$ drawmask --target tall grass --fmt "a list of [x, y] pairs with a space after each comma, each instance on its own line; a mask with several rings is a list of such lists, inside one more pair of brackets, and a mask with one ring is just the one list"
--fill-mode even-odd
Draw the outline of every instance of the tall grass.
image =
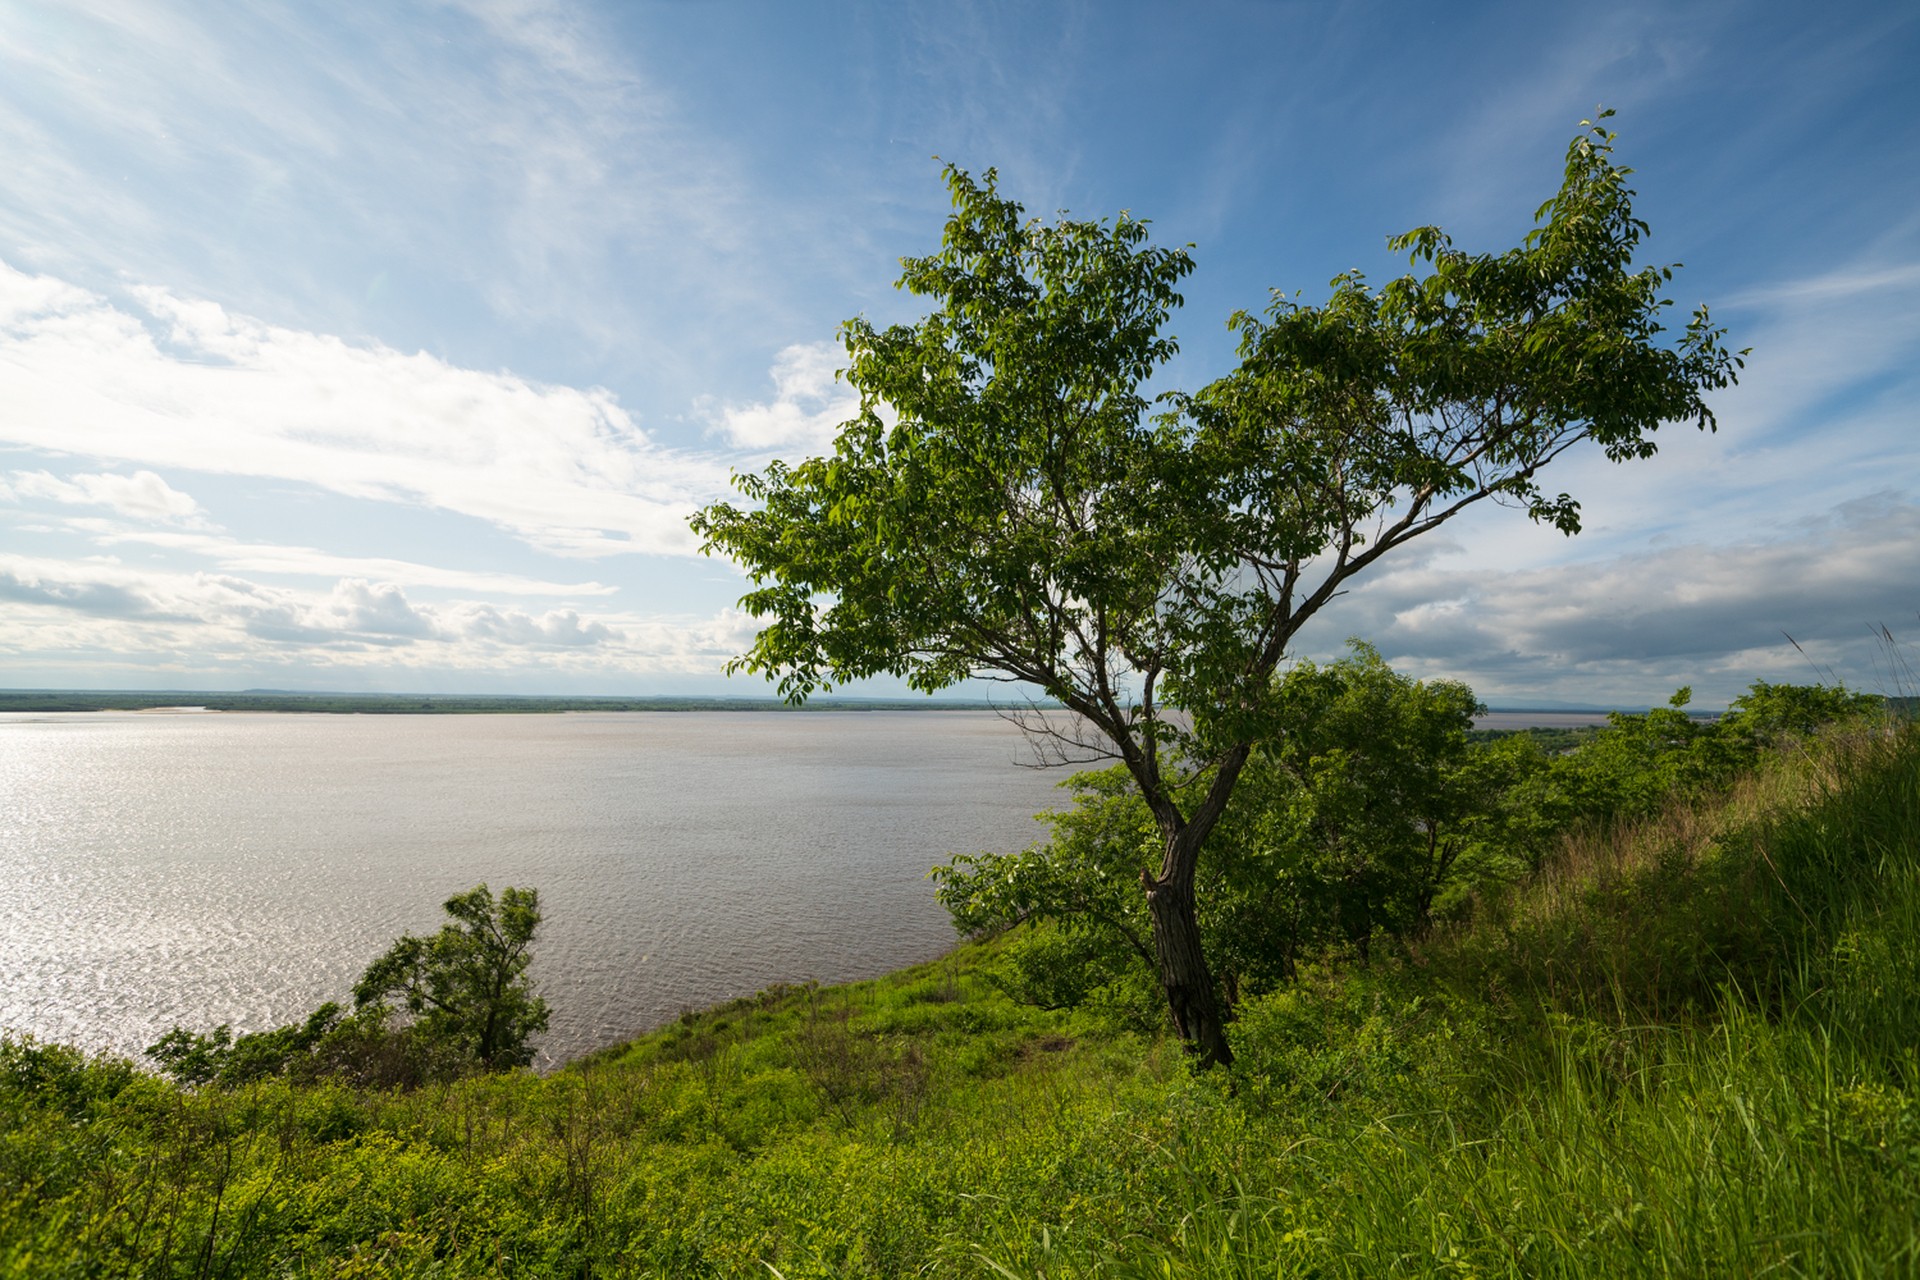
[[[1140, 1232], [1117, 1247], [1065, 1257], [1051, 1244], [1003, 1273], [1104, 1276], [1867, 1276], [1920, 1274], [1920, 958], [1920, 744], [1911, 731], [1860, 733], [1774, 765], [1716, 805], [1673, 812], [1610, 840], [1577, 842], [1567, 863], [1517, 894], [1460, 937], [1437, 944], [1449, 982], [1472, 978], [1500, 1005], [1490, 1037], [1450, 1063], [1429, 1052], [1423, 1067], [1453, 1076], [1450, 1090], [1376, 1090], [1335, 1109], [1310, 1113], [1289, 1142], [1284, 1118], [1248, 1116], [1267, 1153], [1253, 1159], [1234, 1132], [1212, 1131], [1176, 1184], [1206, 1188], [1204, 1169], [1239, 1168], [1229, 1195], [1186, 1197], [1169, 1233]], [[1416, 1097], [1425, 1109], [1394, 1109], [1395, 1097]], [[1495, 1006], [1466, 1005], [1467, 1021]]]

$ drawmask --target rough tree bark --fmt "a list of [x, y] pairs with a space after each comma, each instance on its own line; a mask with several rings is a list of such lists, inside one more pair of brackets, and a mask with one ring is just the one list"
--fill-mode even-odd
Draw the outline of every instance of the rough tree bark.
[[1189, 1050], [1204, 1067], [1230, 1064], [1233, 1056], [1225, 1034], [1226, 1012], [1205, 954], [1198, 921], [1195, 887], [1202, 846], [1220, 819], [1251, 751], [1239, 744], [1219, 763], [1205, 797], [1183, 821], [1160, 775], [1156, 758], [1127, 759], [1158, 820], [1166, 845], [1158, 878], [1143, 870], [1141, 879], [1151, 918], [1160, 981], [1178, 1032]]
[[[1228, 1065], [1233, 1058], [1225, 1033], [1225, 1021], [1214, 978], [1204, 955], [1198, 923], [1192, 873], [1177, 874], [1171, 879], [1154, 879], [1143, 871], [1141, 879], [1152, 918], [1160, 981], [1179, 1035], [1202, 1066]], [[1172, 846], [1186, 843], [1177, 836], [1168, 849], [1167, 861], [1192, 866], [1195, 859], [1183, 855]]]

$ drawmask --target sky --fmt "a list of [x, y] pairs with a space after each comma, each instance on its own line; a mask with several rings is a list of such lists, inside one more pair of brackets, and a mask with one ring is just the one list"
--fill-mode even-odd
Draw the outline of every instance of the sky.
[[1690, 684], [1697, 705], [1723, 705], [1755, 680], [1841, 679], [1869, 691], [1910, 693], [1920, 619], [1920, 13], [1911, 3], [1470, 4], [1374, 3], [574, 3], [546, 0], [357, 4], [0, 0], [0, 687], [22, 688], [299, 689], [543, 694], [768, 693], [761, 680], [721, 672], [754, 635], [736, 568], [702, 555], [685, 519], [742, 473], [824, 449], [850, 410], [834, 334], [848, 317], [911, 322], [924, 306], [894, 287], [900, 257], [933, 250], [947, 210], [941, 165], [999, 169], [1001, 189], [1038, 215], [1136, 216], [1195, 255], [1167, 384], [1195, 389], [1233, 367], [1230, 313], [1263, 308], [1274, 289], [1316, 302], [1336, 272], [1400, 273], [1389, 234], [1438, 223], [1469, 251], [1513, 246], [1557, 186], [1568, 139], [1605, 106], [1650, 228], [1644, 261], [1673, 264], [1676, 314], [1704, 302], [1750, 357], [1740, 385], [1714, 397], [1717, 434], [1669, 425], [1653, 460], [1562, 459], [1547, 482], [1582, 499], [1586, 529], [1571, 541], [1504, 508], [1478, 512], [1384, 561], [1302, 635], [1298, 656], [1328, 658], [1357, 634], [1411, 675], [1463, 679], [1493, 705], [1649, 705]]

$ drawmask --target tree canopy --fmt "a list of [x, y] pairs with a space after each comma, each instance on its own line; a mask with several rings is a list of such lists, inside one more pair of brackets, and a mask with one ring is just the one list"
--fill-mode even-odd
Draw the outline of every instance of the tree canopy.
[[1194, 918], [1195, 869], [1252, 752], [1280, 730], [1280, 669], [1301, 626], [1381, 556], [1492, 498], [1571, 534], [1580, 526], [1577, 500], [1542, 488], [1538, 473], [1571, 448], [1588, 443], [1614, 460], [1648, 457], [1663, 423], [1715, 424], [1704, 394], [1731, 383], [1741, 362], [1701, 307], [1676, 336], [1663, 329], [1671, 268], [1632, 265], [1644, 233], [1610, 131], [1588, 123], [1567, 149], [1564, 181], [1520, 246], [1498, 253], [1465, 253], [1433, 226], [1391, 239], [1415, 270], [1376, 288], [1357, 273], [1338, 277], [1321, 306], [1277, 294], [1263, 316], [1236, 314], [1241, 363], [1199, 392], [1147, 392], [1178, 347], [1166, 330], [1193, 262], [1187, 250], [1154, 246], [1141, 219], [1037, 221], [999, 192], [995, 172], [945, 171], [954, 206], [938, 252], [904, 260], [899, 286], [935, 304], [923, 321], [881, 328], [856, 317], [840, 330], [860, 411], [841, 427], [831, 455], [736, 478], [747, 504], [712, 504], [692, 519], [708, 551], [729, 554], [752, 579], [742, 603], [763, 627], [733, 668], [768, 674], [793, 701], [845, 681], [889, 673], [930, 692], [973, 677], [1019, 682], [1066, 707], [1075, 719], [1034, 725], [1064, 751], [1090, 749], [1122, 764], [1153, 819], [1164, 850], [1157, 872], [1142, 876], [1164, 990], [1180, 1033], [1210, 1062], [1228, 1058], [1219, 1000]]

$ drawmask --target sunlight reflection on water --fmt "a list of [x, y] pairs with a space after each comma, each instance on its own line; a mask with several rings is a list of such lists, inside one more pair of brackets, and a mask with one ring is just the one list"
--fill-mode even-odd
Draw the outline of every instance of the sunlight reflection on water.
[[783, 981], [863, 977], [937, 954], [954, 938], [924, 873], [950, 851], [1020, 848], [1043, 833], [1030, 816], [1059, 802], [1059, 773], [1015, 767], [1026, 751], [1016, 731], [986, 712], [726, 712], [501, 716], [129, 715], [0, 715], [0, 1027], [132, 1055], [172, 1024], [263, 1029], [347, 995], [361, 968], [397, 934], [437, 929], [441, 900], [477, 882], [538, 886], [546, 915], [533, 974], [555, 1010], [545, 1054], [564, 1059], [701, 1005]]

